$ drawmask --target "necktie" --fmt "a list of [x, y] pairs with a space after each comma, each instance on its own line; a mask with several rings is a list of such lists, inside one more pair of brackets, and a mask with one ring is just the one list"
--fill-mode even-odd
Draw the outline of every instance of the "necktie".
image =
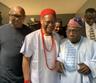
[[95, 38], [95, 34], [93, 28], [90, 28], [90, 39], [92, 40], [96, 40]]

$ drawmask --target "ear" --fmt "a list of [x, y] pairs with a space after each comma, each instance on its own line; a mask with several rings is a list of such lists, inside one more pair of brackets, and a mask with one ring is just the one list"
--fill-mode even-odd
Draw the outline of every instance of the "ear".
[[88, 19], [87, 18], [86, 14], [85, 16], [84, 14], [84, 20]]
[[40, 23], [43, 24], [43, 20], [40, 19]]
[[44, 18], [42, 16], [40, 19], [40, 23], [43, 24], [44, 22]]

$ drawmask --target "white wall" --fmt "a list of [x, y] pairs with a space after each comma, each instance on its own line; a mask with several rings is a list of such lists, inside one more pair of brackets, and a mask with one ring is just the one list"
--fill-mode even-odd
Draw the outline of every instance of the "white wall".
[[8, 7], [5, 5], [1, 3], [0, 4], [0, 10], [2, 13], [2, 18], [3, 18], [2, 22], [3, 24], [8, 23], [8, 17], [9, 7]]
[[96, 0], [87, 0], [87, 1], [77, 12], [78, 15], [83, 16], [84, 16], [84, 13], [87, 8], [95, 8], [96, 10]]

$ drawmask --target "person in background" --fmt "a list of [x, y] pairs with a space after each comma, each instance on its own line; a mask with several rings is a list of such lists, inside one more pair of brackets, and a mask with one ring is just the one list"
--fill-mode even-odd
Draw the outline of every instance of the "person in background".
[[96, 77], [96, 42], [95, 42], [92, 40], [87, 39], [87, 38], [82, 36], [81, 33], [82, 30], [80, 30], [84, 27], [82, 27], [82, 23], [79, 22], [81, 21], [78, 21], [77, 17], [73, 17], [75, 18], [70, 19], [68, 23], [66, 32], [67, 34], [67, 39], [64, 39], [61, 44], [60, 47], [60, 51], [58, 59], [57, 57], [58, 62], [62, 63], [63, 64], [63, 68], [62, 66], [61, 69], [57, 70], [62, 72], [61, 75], [61, 83], [93, 83], [93, 82], [96, 83], [96, 82], [94, 82], [94, 81]]
[[62, 20], [61, 19], [57, 19], [55, 23], [55, 30], [57, 33], [61, 30], [62, 26]]
[[57, 21], [55, 23], [55, 29], [54, 29], [61, 37], [61, 39], [65, 39], [63, 38], [66, 37], [66, 28], [64, 26], [63, 28], [62, 21], [61, 19], [57, 19]]
[[9, 12], [9, 23], [4, 25], [0, 26], [0, 83], [23, 83], [23, 79], [22, 66], [22, 56], [20, 52], [20, 49], [22, 45], [24, 38], [27, 34], [31, 32], [31, 29], [27, 27], [27, 26], [23, 24], [25, 17], [25, 11], [22, 7], [18, 6], [11, 8]]
[[95, 40], [96, 42], [96, 22], [95, 24], [96, 20], [96, 10], [93, 8], [89, 8], [85, 10], [84, 20], [85, 22], [85, 30], [86, 36], [88, 39]]
[[24, 55], [23, 58], [23, 69], [24, 79], [24, 83], [59, 83], [60, 78], [59, 77], [59, 73], [57, 73], [56, 61], [57, 55], [58, 57], [59, 47], [60, 38], [59, 35], [55, 32], [54, 31], [56, 18], [56, 14], [55, 10], [51, 9], [52, 8], [48, 8], [43, 10], [42, 10], [40, 14], [40, 17], [41, 29], [38, 30], [33, 32], [26, 36], [26, 37], [20, 52]]

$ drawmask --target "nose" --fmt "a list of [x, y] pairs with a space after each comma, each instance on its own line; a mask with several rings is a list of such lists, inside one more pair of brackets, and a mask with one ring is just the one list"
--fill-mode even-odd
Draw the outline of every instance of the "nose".
[[91, 24], [95, 23], [95, 20], [91, 19], [89, 23], [89, 25], [93, 25]]
[[15, 20], [18, 21], [20, 19], [16, 17]]
[[69, 33], [68, 34], [73, 37], [74, 36], [77, 34], [72, 31]]
[[53, 23], [49, 23], [48, 27], [49, 26], [50, 27], [54, 27], [55, 28], [54, 24]]
[[73, 35], [73, 32], [71, 30], [70, 35]]
[[55, 24], [50, 22], [49, 25], [52, 26]]

